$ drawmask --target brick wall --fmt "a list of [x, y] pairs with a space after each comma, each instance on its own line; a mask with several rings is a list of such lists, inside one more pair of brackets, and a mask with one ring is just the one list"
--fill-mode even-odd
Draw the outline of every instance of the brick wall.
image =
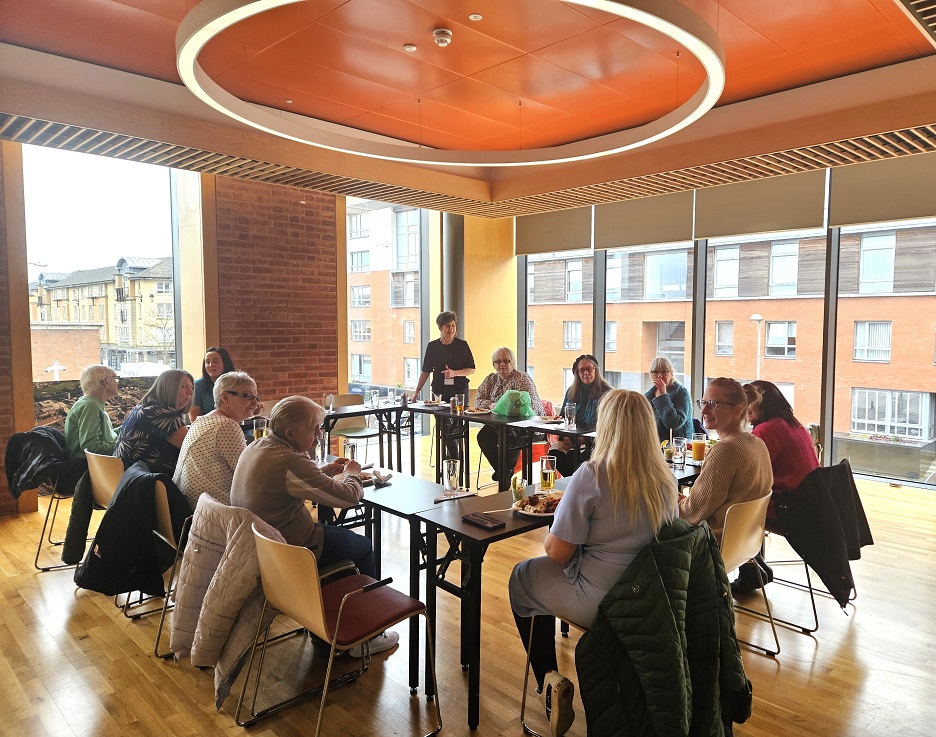
[[[6, 307], [9, 303], [7, 262], [6, 223], [4, 205], [4, 180], [0, 172], [0, 307], [0, 361], [0, 387], [6, 387], [8, 391], [0, 391], [0, 468], [7, 441], [14, 429], [12, 393], [8, 390], [12, 385], [12, 365], [9, 311]], [[0, 470], [0, 515], [13, 514], [16, 510], [16, 502], [9, 493], [4, 472]], [[0, 148], [0, 165], [2, 165], [3, 152]]]
[[337, 392], [337, 284], [336, 207], [333, 195], [306, 190], [221, 177], [217, 179], [216, 193], [221, 344], [230, 351], [237, 367], [253, 375], [269, 409], [274, 401], [291, 394], [303, 394], [320, 402], [323, 394]]
[[46, 368], [52, 366], [56, 361], [66, 369], [59, 374], [62, 380], [79, 380], [82, 371], [87, 365], [101, 363], [100, 330], [95, 326], [83, 326], [55, 323], [32, 323], [31, 328], [31, 340], [33, 363], [33, 382], [45, 382], [53, 380], [53, 372], [46, 372]]

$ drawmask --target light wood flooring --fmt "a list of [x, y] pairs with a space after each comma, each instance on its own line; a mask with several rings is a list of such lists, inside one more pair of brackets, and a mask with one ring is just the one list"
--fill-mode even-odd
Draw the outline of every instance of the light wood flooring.
[[[754, 715], [734, 733], [751, 737], [815, 735], [870, 737], [895, 734], [916, 737], [933, 734], [936, 723], [936, 593], [936, 492], [863, 481], [858, 483], [876, 541], [853, 566], [860, 594], [844, 614], [831, 599], [819, 600], [820, 630], [812, 637], [781, 627], [781, 653], [775, 660], [744, 649], [744, 663], [754, 686]], [[0, 735], [32, 736], [167, 735], [210, 737], [243, 734], [232, 718], [240, 683], [221, 711], [214, 710], [213, 672], [197, 670], [188, 663], [157, 660], [151, 655], [157, 620], [126, 621], [106, 596], [74, 588], [71, 570], [37, 573], [31, 564], [48, 499], [40, 498], [40, 512], [0, 520]], [[482, 689], [480, 737], [523, 734], [517, 720], [525, 657], [509, 611], [506, 583], [515, 562], [542, 553], [543, 531], [492, 545], [484, 566]], [[410, 697], [407, 686], [407, 651], [376, 656], [370, 671], [356, 683], [334, 690], [326, 707], [324, 735], [415, 735], [428, 731], [432, 716], [423, 696]], [[458, 664], [458, 607], [453, 598], [440, 591], [437, 653], [445, 734], [469, 735], [465, 713], [467, 675]], [[288, 737], [313, 734], [318, 701], [299, 706], [248, 730], [253, 735]], [[396, 518], [384, 517], [384, 569], [406, 591], [406, 527]], [[308, 654], [299, 640], [286, 640], [268, 655], [279, 660], [276, 676], [287, 681], [306, 669]], [[779, 614], [807, 617], [805, 594], [773, 584], [767, 588]], [[767, 624], [738, 614], [739, 636], [767, 643], [770, 634]], [[574, 635], [559, 644], [560, 668], [574, 679]], [[577, 694], [578, 717], [569, 735], [583, 737], [587, 731]], [[783, 542], [772, 542], [768, 557], [783, 557]], [[405, 641], [406, 626], [398, 628]]]

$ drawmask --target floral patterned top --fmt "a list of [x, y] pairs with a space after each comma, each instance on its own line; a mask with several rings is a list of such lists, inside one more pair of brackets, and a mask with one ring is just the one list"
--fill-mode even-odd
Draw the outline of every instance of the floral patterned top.
[[538, 395], [535, 385], [531, 377], [524, 372], [515, 370], [503, 381], [497, 372], [493, 372], [484, 379], [478, 388], [475, 400], [476, 407], [482, 409], [491, 409], [505, 392], [509, 390], [527, 391], [530, 395], [532, 410], [540, 416], [544, 413], [542, 402]]
[[152, 402], [135, 406], [124, 420], [113, 454], [122, 459], [125, 469], [141, 460], [146, 462], [152, 472], [173, 474], [179, 455], [179, 449], [168, 442], [168, 438], [180, 428], [184, 426], [183, 413], [175, 408]]

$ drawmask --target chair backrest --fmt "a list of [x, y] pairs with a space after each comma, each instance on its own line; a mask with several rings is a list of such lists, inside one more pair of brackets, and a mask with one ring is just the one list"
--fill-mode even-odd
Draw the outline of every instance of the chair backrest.
[[[368, 427], [366, 415], [365, 416], [353, 417], [337, 420], [332, 430], [332, 434], [340, 434], [340, 430], [355, 429], [362, 429]], [[354, 393], [347, 394], [334, 394], [333, 408], [352, 406], [365, 404], [363, 395]]]
[[544, 415], [550, 417], [555, 415], [555, 408], [553, 404], [550, 400], [542, 399], [541, 400], [544, 410]]
[[98, 506], [106, 508], [109, 504], [116, 490], [124, 471], [123, 461], [115, 456], [100, 455], [85, 450], [94, 501]]
[[766, 515], [771, 495], [770, 493], [758, 499], [734, 504], [727, 509], [721, 542], [721, 553], [726, 570], [730, 571], [749, 561], [759, 553], [763, 544]]
[[331, 641], [331, 636], [327, 629], [317, 562], [313, 554], [308, 548], [281, 543], [265, 536], [252, 525], [256, 546], [263, 590], [268, 601], [277, 609], [324, 640]]
[[162, 481], [157, 479], [154, 486], [154, 496], [156, 516], [156, 526], [153, 532], [175, 549], [178, 549], [178, 542], [176, 539], [169, 508], [167, 490], [165, 485]]

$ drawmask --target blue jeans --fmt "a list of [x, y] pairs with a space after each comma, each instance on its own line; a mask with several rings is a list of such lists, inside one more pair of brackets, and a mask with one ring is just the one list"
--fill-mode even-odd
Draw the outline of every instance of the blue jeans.
[[376, 578], [375, 557], [371, 540], [348, 529], [326, 525], [322, 525], [325, 535], [321, 552], [317, 557], [320, 568], [347, 559], [352, 560], [362, 574]]

